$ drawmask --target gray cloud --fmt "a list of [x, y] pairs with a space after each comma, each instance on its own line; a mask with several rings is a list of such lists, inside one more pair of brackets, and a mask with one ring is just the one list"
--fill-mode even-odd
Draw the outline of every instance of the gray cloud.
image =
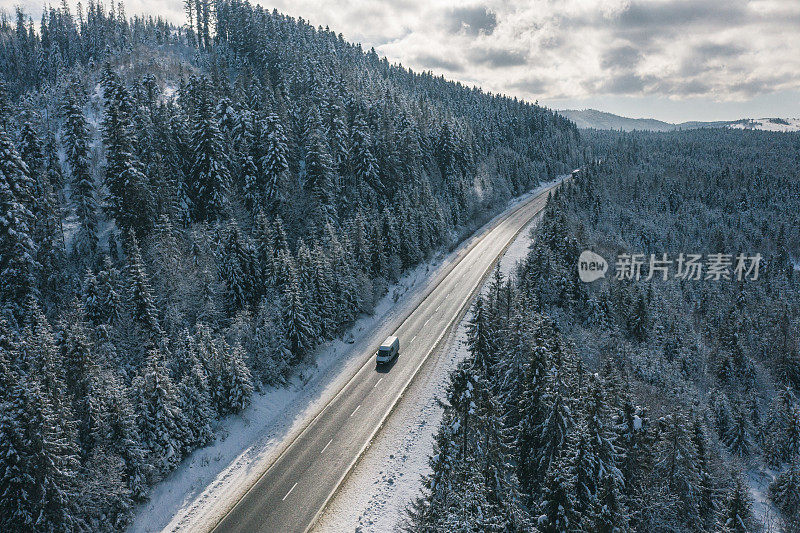
[[547, 90], [549, 83], [543, 79], [535, 78], [528, 78], [511, 83], [511, 88], [521, 90], [534, 95], [543, 93]]
[[788, 74], [777, 75], [758, 77], [754, 77], [750, 79], [732, 84], [731, 89], [749, 96], [772, 92], [776, 87], [781, 85], [792, 79], [792, 75]]
[[684, 80], [678, 80], [667, 79], [663, 80], [658, 80], [654, 85], [653, 90], [661, 94], [665, 94], [674, 97], [687, 98], [705, 94], [709, 92], [711, 87], [700, 79]]
[[647, 81], [652, 81], [651, 79], [647, 79], [634, 72], [628, 72], [611, 77], [604, 80], [597, 85], [597, 92], [604, 93], [628, 95], [640, 93], [644, 90]]
[[496, 68], [518, 66], [527, 64], [528, 60], [528, 53], [497, 48], [474, 48], [469, 55], [469, 59], [474, 63], [488, 66], [492, 68]]
[[636, 67], [640, 62], [642, 58], [642, 54], [638, 49], [628, 45], [609, 48], [602, 54], [601, 61], [601, 66], [606, 69], [620, 68], [627, 69]]
[[614, 36], [625, 39], [635, 46], [649, 46], [661, 39], [677, 40], [699, 32], [706, 33], [747, 23], [753, 20], [756, 15], [748, 12], [747, 0], [670, 0], [655, 2], [646, 2], [639, 0], [626, 5], [624, 9], [615, 15], [604, 20], [590, 19], [585, 22], [595, 27], [606, 27], [613, 32]]
[[416, 56], [415, 61], [419, 64], [428, 69], [444, 69], [453, 72], [460, 72], [464, 70], [464, 65], [458, 61], [455, 60], [442, 58], [431, 54], [421, 54]]
[[694, 54], [701, 57], [710, 58], [728, 58], [737, 56], [745, 52], [745, 48], [740, 45], [731, 43], [721, 44], [708, 42], [695, 46], [693, 49]]
[[699, 23], [705, 25], [730, 25], [739, 23], [747, 19], [747, 2], [743, 0], [669, 0], [661, 2], [632, 2], [621, 12], [615, 22], [621, 27], [645, 29], [680, 28], [690, 24]]
[[473, 7], [461, 7], [452, 9], [448, 14], [448, 28], [451, 33], [457, 33], [464, 32], [470, 35], [476, 36], [482, 33], [487, 35], [491, 35], [497, 25], [497, 17], [495, 13], [491, 11], [486, 7], [479, 6]]

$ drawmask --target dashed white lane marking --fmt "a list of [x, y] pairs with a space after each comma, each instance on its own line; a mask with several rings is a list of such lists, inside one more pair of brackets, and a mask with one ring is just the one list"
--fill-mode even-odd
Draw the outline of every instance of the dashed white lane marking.
[[412, 337], [411, 342], [413, 342], [417, 337], [417, 335], [414, 335], [414, 337]]
[[430, 318], [427, 318], [429, 319], [425, 321], [424, 325], [427, 325], [430, 320]]
[[321, 454], [325, 452], [325, 451], [331, 443], [332, 441], [332, 439], [331, 439], [320, 452]]
[[383, 378], [381, 377], [373, 386], [373, 388], [377, 387], [377, 385], [381, 382]]
[[357, 406], [353, 412], [351, 413], [350, 417], [351, 417], [357, 412], [360, 407], [360, 406], [361, 405]]
[[286, 494], [282, 499], [282, 501], [285, 501], [286, 499], [294, 489], [297, 485], [297, 483], [295, 483]]

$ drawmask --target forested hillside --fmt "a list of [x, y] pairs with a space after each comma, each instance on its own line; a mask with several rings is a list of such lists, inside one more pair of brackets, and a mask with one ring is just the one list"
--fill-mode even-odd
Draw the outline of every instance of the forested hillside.
[[[476, 301], [470, 321], [469, 356], [452, 376], [423, 494], [412, 506], [407, 526], [410, 531], [598, 531], [602, 532], [725, 531], [797, 531], [800, 520], [800, 274], [798, 270], [800, 194], [800, 135], [699, 130], [690, 132], [658, 134], [586, 133], [600, 164], [592, 164], [552, 197], [528, 256], [512, 280], [496, 276], [486, 297]], [[699, 279], [678, 276], [676, 263], [665, 280], [661, 270], [650, 272], [647, 258], [638, 279], [616, 279], [616, 258], [623, 253], [679, 259], [680, 254], [762, 254], [759, 273], [738, 278], [731, 263], [729, 280], [704, 270]], [[578, 280], [578, 255], [590, 248], [610, 262], [606, 278], [589, 285]], [[769, 500], [771, 507], [754, 506], [754, 494]]]
[[109, 11], [93, 0], [77, 11], [49, 7], [35, 24], [21, 11], [0, 18], [0, 398], [0, 531], [120, 530], [129, 520], [133, 504], [193, 450], [214, 440], [215, 420], [246, 408], [255, 388], [281, 385], [297, 363], [311, 364], [316, 345], [343, 333], [358, 314], [367, 313], [403, 271], [455, 243], [515, 196], [581, 162], [582, 153], [575, 125], [541, 107], [404, 69], [343, 40], [342, 35], [235, 0], [186, 2], [188, 23], [181, 28], [153, 18], [127, 19], [121, 4]]

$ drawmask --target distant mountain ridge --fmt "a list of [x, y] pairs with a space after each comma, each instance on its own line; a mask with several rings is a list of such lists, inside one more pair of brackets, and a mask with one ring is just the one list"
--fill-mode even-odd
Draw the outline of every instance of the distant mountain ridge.
[[800, 130], [800, 119], [796, 118], [787, 119], [779, 118], [743, 119], [733, 121], [691, 121], [677, 124], [649, 118], [629, 118], [593, 109], [575, 110], [559, 110], [558, 113], [575, 122], [578, 128], [589, 129], [632, 131], [637, 130], [660, 131], [672, 131], [684, 129], [710, 128], [727, 127], [741, 129], [750, 129], [791, 132]]

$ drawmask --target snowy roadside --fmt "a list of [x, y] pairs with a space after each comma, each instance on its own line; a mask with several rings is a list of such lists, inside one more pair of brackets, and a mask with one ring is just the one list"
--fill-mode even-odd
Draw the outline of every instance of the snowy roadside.
[[[329, 504], [327, 509], [313, 529], [314, 533], [336, 533], [354, 531], [359, 533], [395, 531], [405, 516], [405, 509], [412, 500], [420, 495], [422, 475], [429, 473], [428, 456], [432, 452], [435, 433], [443, 413], [436, 400], [444, 396], [450, 373], [466, 355], [465, 341], [467, 317], [465, 317], [451, 335], [444, 348], [434, 353], [408, 389], [382, 429]], [[539, 214], [524, 228], [506, 251], [500, 262], [501, 271], [507, 277], [527, 254], [531, 240], [531, 230], [540, 218]], [[486, 281], [482, 290], [486, 291], [490, 281]]]
[[[364, 346], [391, 333], [407, 313], [414, 309], [452, 264], [476, 240], [474, 236], [464, 240], [457, 248], [448, 254], [439, 254], [430, 262], [419, 265], [391, 287], [370, 316], [363, 316], [353, 326], [346, 337], [352, 334], [352, 345], [339, 339], [326, 343], [315, 352], [316, 362], [314, 366], [297, 369], [290, 383], [285, 388], [269, 388], [264, 392], [254, 394], [252, 405], [238, 416], [232, 416], [220, 421], [215, 432], [218, 436], [214, 443], [191, 454], [164, 480], [153, 487], [147, 501], [137, 507], [129, 532], [178, 531], [202, 531], [210, 529], [258, 478], [265, 469], [336, 394], [365, 362], [363, 355]], [[479, 235], [511, 207], [558, 182], [562, 178], [543, 184], [509, 203], [507, 208], [474, 234]]]

